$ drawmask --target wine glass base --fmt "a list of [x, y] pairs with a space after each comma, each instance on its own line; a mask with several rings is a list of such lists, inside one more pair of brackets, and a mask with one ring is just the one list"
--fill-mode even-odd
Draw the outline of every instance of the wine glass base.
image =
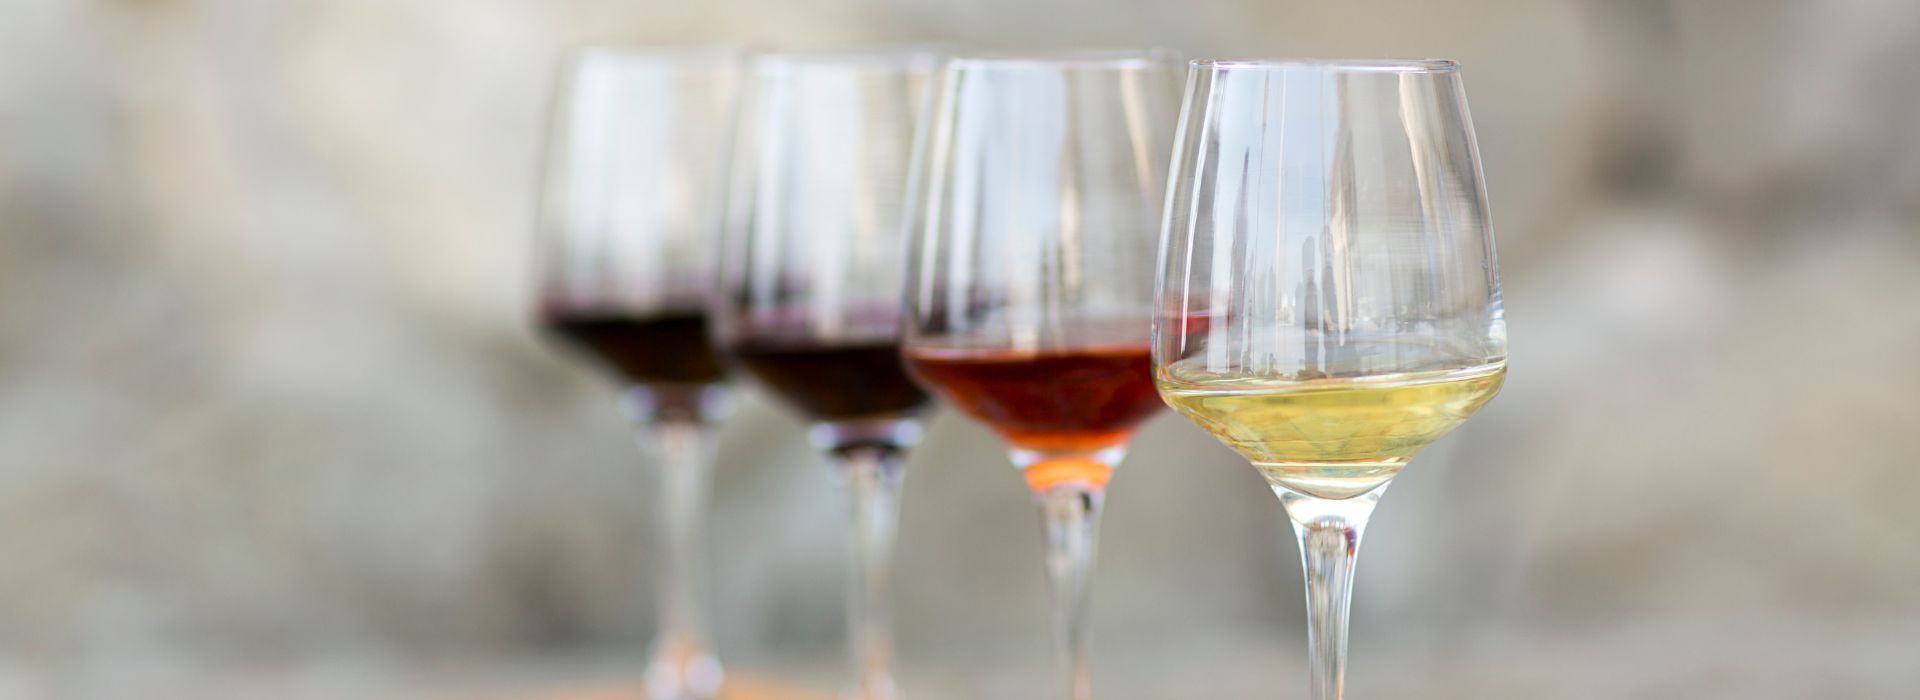
[[841, 693], [842, 700], [896, 700], [898, 696], [897, 687], [890, 677], [877, 680], [870, 679], [859, 683], [853, 684]]
[[646, 672], [645, 681], [648, 700], [711, 700], [717, 696], [724, 677], [722, 666], [716, 657], [703, 645], [682, 640], [664, 639], [656, 643]]

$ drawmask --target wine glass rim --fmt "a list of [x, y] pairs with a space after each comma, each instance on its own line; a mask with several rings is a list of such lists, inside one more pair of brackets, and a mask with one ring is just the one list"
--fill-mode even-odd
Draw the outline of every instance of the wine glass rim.
[[1459, 71], [1459, 63], [1451, 59], [1381, 59], [1375, 58], [1351, 59], [1291, 58], [1287, 59], [1200, 59], [1191, 61], [1190, 66], [1197, 70], [1225, 70], [1244, 69], [1289, 71], [1362, 72], [1395, 73], [1450, 73]]
[[730, 62], [737, 61], [746, 54], [743, 47], [733, 44], [706, 44], [662, 45], [615, 43], [590, 43], [575, 45], [567, 48], [564, 55], [575, 61], [594, 56], [615, 57], [623, 60], [668, 63], [689, 63], [703, 61], [717, 61]]
[[1173, 53], [1165, 49], [1152, 48], [1148, 49], [1097, 49], [1081, 50], [978, 52], [949, 57], [948, 67], [962, 69], [1030, 67], [1075, 68], [1105, 68], [1118, 69], [1146, 67], [1162, 63], [1173, 57]]
[[934, 66], [943, 53], [937, 45], [897, 45], [834, 49], [802, 50], [789, 50], [755, 53], [751, 60], [756, 69], [764, 72], [806, 68], [828, 67], [843, 68], [879, 67], [917, 68]]

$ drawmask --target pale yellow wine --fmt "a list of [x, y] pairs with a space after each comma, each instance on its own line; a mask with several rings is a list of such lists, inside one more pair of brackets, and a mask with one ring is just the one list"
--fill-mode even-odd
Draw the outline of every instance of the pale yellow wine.
[[1471, 369], [1362, 378], [1336, 378], [1295, 381], [1251, 380], [1204, 380], [1192, 383], [1160, 376], [1161, 392], [1171, 406], [1248, 458], [1272, 484], [1321, 498], [1344, 499], [1366, 493], [1389, 481], [1415, 454], [1465, 421], [1497, 392], [1506, 373], [1503, 363]]

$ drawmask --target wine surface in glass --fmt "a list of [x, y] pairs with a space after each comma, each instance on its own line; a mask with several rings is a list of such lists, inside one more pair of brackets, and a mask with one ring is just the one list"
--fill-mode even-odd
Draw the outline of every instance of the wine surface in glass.
[[[910, 348], [905, 355], [910, 372], [954, 406], [987, 424], [1015, 448], [1046, 454], [1090, 453], [1123, 445], [1142, 422], [1164, 406], [1153, 386], [1150, 347], [1145, 343], [1037, 350]], [[1070, 474], [1028, 471], [1029, 482], [1038, 490], [1045, 482], [1078, 477], [1104, 484], [1108, 465], [1078, 461], [1085, 468], [1069, 469]]]
[[708, 337], [708, 318], [702, 311], [667, 311], [649, 315], [631, 314], [607, 310], [550, 310], [545, 313], [544, 324], [553, 334], [590, 355], [632, 384], [708, 384], [725, 380], [725, 365]]
[[752, 340], [736, 344], [730, 350], [745, 368], [788, 404], [813, 421], [836, 421], [887, 417], [913, 413], [923, 408], [930, 397], [907, 375], [902, 365], [898, 341], [889, 339], [841, 344], [830, 343]]
[[1345, 499], [1364, 494], [1391, 480], [1415, 454], [1462, 423], [1497, 393], [1505, 376], [1503, 363], [1470, 369], [1403, 374], [1381, 377], [1312, 379], [1294, 382], [1230, 379], [1190, 382], [1162, 378], [1167, 403], [1249, 459], [1272, 484], [1324, 499]]

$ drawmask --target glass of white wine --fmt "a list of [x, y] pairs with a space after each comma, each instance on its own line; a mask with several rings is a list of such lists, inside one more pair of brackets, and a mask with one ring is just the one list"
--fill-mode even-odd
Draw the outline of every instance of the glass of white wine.
[[1505, 329], [1493, 237], [1475, 139], [1456, 62], [1442, 60], [1364, 61], [1193, 61], [1173, 156], [1161, 244], [1154, 347], [1155, 384], [1170, 405], [1250, 460], [1280, 497], [1299, 538], [1308, 601], [1311, 698], [1343, 698], [1348, 611], [1355, 558], [1365, 524], [1388, 484], [1417, 453], [1462, 423], [1499, 391], [1505, 372]]

